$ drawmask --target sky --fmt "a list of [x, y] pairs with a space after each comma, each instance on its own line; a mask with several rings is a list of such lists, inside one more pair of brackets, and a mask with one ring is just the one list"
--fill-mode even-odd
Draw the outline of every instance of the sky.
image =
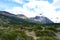
[[48, 18], [54, 22], [56, 23], [60, 23], [60, 0], [0, 0], [0, 11], [5, 11], [15, 14], [23, 14], [27, 16], [28, 17], [34, 17], [39, 15], [39, 17], [41, 13], [43, 17], [44, 16]]

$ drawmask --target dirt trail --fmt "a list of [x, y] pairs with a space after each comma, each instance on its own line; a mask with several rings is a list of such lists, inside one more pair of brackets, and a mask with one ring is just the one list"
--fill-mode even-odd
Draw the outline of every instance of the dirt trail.
[[56, 34], [58, 39], [60, 40], [60, 32], [59, 32], [57, 33]]
[[32, 36], [35, 40], [39, 38], [38, 36], [37, 38], [34, 31], [28, 32], [30, 31], [25, 31], [28, 36]]

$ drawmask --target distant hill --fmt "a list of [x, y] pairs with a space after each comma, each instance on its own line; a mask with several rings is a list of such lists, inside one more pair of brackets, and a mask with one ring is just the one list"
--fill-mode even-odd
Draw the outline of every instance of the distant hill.
[[10, 13], [5, 11], [0, 11], [0, 26], [7, 25], [26, 25], [24, 26], [34, 25], [43, 24], [54, 23], [46, 17], [43, 17], [37, 16], [33, 18], [29, 18], [22, 14], [16, 15]]
[[11, 16], [17, 16], [13, 14], [5, 11], [0, 11], [0, 15]]
[[27, 19], [20, 18], [15, 15], [5, 11], [0, 11], [0, 26], [5, 26], [16, 25], [20, 26], [21, 25], [25, 25], [26, 26], [31, 25], [35, 24], [33, 25], [37, 24], [39, 24], [35, 22], [35, 21]]
[[29, 17], [24, 16], [26, 15], [20, 14], [15, 15], [20, 18], [25, 19]]
[[32, 19], [33, 20], [41, 23], [44, 24], [55, 23], [48, 18], [43, 16], [37, 16], [30, 19]]

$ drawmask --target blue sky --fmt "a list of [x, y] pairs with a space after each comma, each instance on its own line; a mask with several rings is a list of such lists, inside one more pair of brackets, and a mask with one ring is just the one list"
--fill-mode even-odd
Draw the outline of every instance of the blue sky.
[[[60, 0], [0, 0], [0, 10], [5, 11], [7, 11], [14, 14], [23, 14], [27, 16], [28, 17], [33, 17], [37, 15], [42, 14], [42, 15], [47, 17], [51, 20], [57, 23], [59, 23], [60, 21]], [[57, 18], [58, 18], [58, 19], [57, 20]]]

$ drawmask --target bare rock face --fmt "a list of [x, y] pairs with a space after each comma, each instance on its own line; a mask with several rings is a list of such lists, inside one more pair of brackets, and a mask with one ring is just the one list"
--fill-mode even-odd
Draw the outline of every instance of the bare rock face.
[[15, 15], [20, 18], [24, 19], [28, 18], [26, 16], [22, 14], [17, 14], [19, 15]]
[[55, 23], [48, 18], [44, 16], [37, 16], [32, 18], [31, 19], [39, 22], [43, 24], [45, 23], [49, 24], [47, 23]]

